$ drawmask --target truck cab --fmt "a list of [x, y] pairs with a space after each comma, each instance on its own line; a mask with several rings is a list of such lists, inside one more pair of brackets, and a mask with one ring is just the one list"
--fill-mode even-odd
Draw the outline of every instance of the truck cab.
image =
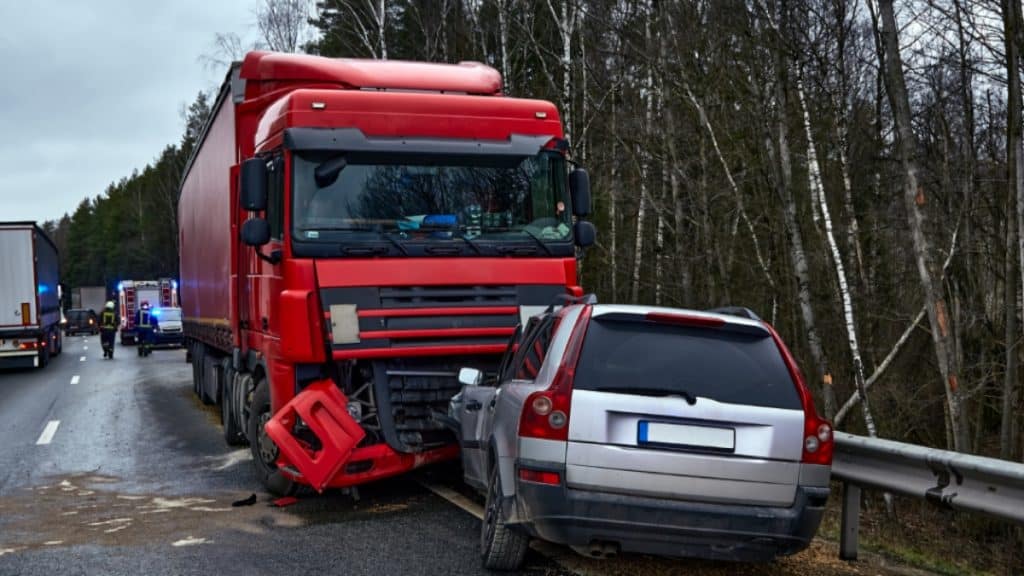
[[[562, 295], [583, 293], [577, 285], [576, 254], [594, 241], [594, 227], [584, 219], [590, 211], [589, 182], [583, 169], [571, 169], [558, 112], [549, 102], [507, 98], [497, 71], [477, 63], [453, 65], [353, 60], [254, 52], [230, 72], [198, 152], [186, 173], [180, 206], [183, 314], [201, 397], [220, 404], [237, 441], [250, 441], [261, 479], [281, 485], [280, 477], [317, 488], [350, 486], [458, 455], [457, 441], [443, 422], [448, 402], [459, 389], [457, 368], [468, 365], [493, 372], [517, 324]], [[216, 198], [199, 190], [206, 170], [231, 184]], [[233, 141], [236, 164], [218, 165], [213, 146]], [[213, 220], [218, 210], [232, 228], [226, 233]], [[232, 271], [214, 279], [220, 267]]]

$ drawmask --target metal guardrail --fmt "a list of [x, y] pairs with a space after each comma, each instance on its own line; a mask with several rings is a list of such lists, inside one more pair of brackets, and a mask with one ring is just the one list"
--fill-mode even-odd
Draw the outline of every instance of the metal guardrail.
[[843, 483], [843, 500], [840, 542], [840, 558], [853, 561], [857, 557], [861, 488], [869, 488], [924, 499], [937, 505], [953, 509], [987, 514], [1019, 523], [1024, 523], [1024, 464], [931, 448], [887, 440], [836, 432], [832, 476]]

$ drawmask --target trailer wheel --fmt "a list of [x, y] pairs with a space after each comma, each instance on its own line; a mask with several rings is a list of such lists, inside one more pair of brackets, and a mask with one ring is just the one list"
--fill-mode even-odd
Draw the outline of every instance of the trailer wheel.
[[247, 430], [257, 478], [272, 495], [287, 496], [292, 494], [297, 490], [297, 485], [280, 471], [276, 465], [278, 450], [271, 439], [265, 434], [264, 425], [272, 415], [271, 410], [269, 388], [267, 381], [264, 377], [259, 380], [253, 393]]
[[45, 346], [42, 346], [39, 352], [39, 367], [44, 368], [48, 365], [50, 358], [50, 352], [52, 340], [51, 336], [48, 332], [45, 336]]
[[222, 384], [220, 401], [221, 409], [221, 417], [223, 426], [224, 436], [226, 443], [231, 446], [240, 446], [246, 444], [246, 438], [239, 426], [236, 416], [237, 411], [232, 400], [235, 396], [234, 392], [235, 380], [232, 371], [229, 375], [225, 375], [224, 383]]
[[194, 394], [198, 397], [200, 396], [200, 381], [203, 363], [204, 350], [202, 344], [198, 343], [193, 343], [191, 356], [192, 356], [193, 390]]

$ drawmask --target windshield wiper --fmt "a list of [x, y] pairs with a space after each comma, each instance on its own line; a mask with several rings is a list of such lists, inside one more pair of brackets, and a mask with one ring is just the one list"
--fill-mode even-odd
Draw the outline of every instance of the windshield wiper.
[[387, 240], [399, 250], [403, 255], [408, 256], [409, 253], [406, 247], [398, 240], [394, 237], [392, 232], [382, 231], [381, 236]]
[[[525, 227], [521, 228], [501, 227], [489, 227], [483, 230], [485, 231], [514, 232], [520, 232], [524, 233], [532, 239], [547, 255], [552, 256], [553, 253], [550, 247], [545, 243], [541, 237], [532, 231]], [[513, 252], [516, 250], [521, 250], [523, 247], [506, 247], [505, 253]]]
[[667, 397], [678, 396], [683, 398], [688, 404], [693, 405], [697, 402], [697, 397], [684, 390], [669, 390], [661, 388], [649, 387], [632, 387], [625, 386], [621, 387], [602, 387], [596, 390], [602, 392], [629, 394], [659, 397]]

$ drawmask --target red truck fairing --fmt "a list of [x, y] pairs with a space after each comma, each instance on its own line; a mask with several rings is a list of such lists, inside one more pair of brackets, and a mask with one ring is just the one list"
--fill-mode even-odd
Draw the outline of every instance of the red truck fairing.
[[[268, 380], [272, 417], [264, 429], [279, 449], [278, 468], [287, 476], [317, 488], [347, 486], [404, 472], [422, 464], [454, 457], [458, 449], [450, 432], [436, 418], [459, 387], [454, 375], [460, 365], [493, 366], [524, 311], [548, 305], [556, 295], [578, 291], [574, 250], [567, 235], [557, 251], [524, 235], [516, 250], [483, 252], [471, 238], [460, 253], [450, 242], [411, 251], [391, 238], [383, 249], [384, 236], [350, 249], [339, 249], [349, 240], [330, 241], [331, 230], [296, 241], [297, 198], [293, 180], [297, 155], [308, 153], [296, 142], [316, 140], [312, 153], [325, 147], [342, 154], [348, 149], [331, 135], [354, 135], [365, 151], [409, 144], [418, 153], [471, 148], [534, 145], [532, 155], [556, 145], [563, 134], [556, 109], [548, 102], [500, 97], [501, 79], [495, 70], [479, 64], [445, 65], [347, 60], [254, 52], [232, 69], [215, 106], [214, 115], [184, 176], [179, 207], [183, 317], [190, 349], [222, 375], [204, 394], [212, 399], [247, 398], [252, 390], [234, 391], [231, 386]], [[238, 238], [249, 215], [239, 207], [239, 164], [254, 155], [265, 158], [279, 195], [266, 212], [266, 220], [279, 222], [268, 244], [255, 249], [241, 244]], [[200, 390], [206, 390], [206, 363], [196, 373]], [[562, 184], [554, 192], [568, 205]]]

